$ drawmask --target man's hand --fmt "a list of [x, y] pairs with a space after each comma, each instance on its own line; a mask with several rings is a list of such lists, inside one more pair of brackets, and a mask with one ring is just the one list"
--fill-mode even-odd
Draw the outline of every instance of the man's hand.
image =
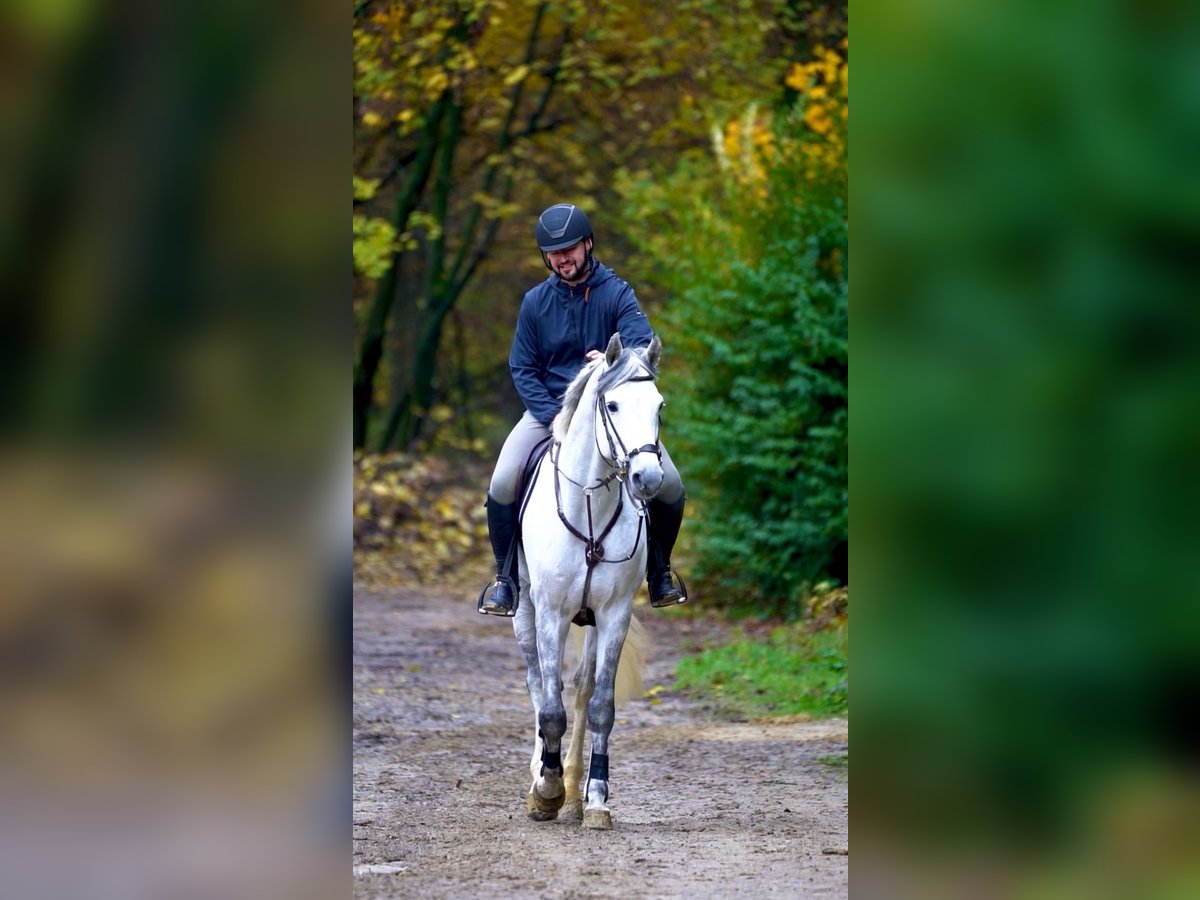
[[596, 359], [604, 355], [602, 351], [593, 349], [588, 351], [585, 356], [586, 362], [591, 362]]

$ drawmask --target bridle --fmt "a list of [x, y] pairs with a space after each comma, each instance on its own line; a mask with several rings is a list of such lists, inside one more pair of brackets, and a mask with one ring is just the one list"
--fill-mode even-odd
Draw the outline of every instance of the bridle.
[[[617, 430], [615, 424], [612, 420], [605, 393], [599, 392], [597, 398], [598, 408], [603, 422], [605, 434], [609, 448], [610, 455], [606, 457], [599, 443], [599, 436], [597, 435], [597, 448], [601, 456], [614, 470], [615, 477], [623, 483], [627, 476], [629, 464], [635, 455], [645, 452], [653, 452], [661, 463], [661, 444], [659, 440], [657, 424], [654, 443], [644, 445], [628, 451]], [[655, 376], [648, 373], [633, 377], [621, 383], [655, 381]]]
[[[594, 624], [594, 615], [588, 606], [591, 579], [595, 566], [601, 562], [618, 563], [632, 559], [639, 547], [646, 510], [646, 503], [631, 497], [637, 506], [638, 528], [632, 548], [626, 556], [616, 559], [605, 559], [603, 542], [619, 519], [623, 510], [623, 495], [629, 490], [627, 482], [630, 462], [638, 453], [653, 452], [661, 463], [662, 451], [656, 427], [655, 442], [628, 450], [612, 419], [604, 392], [598, 392], [596, 400], [610, 454], [605, 456], [598, 433], [596, 437], [597, 450], [601, 458], [612, 470], [608, 475], [589, 485], [580, 484], [562, 472], [557, 461], [562, 441], [554, 440], [549, 451], [554, 470], [554, 488], [558, 516], [569, 533], [584, 543], [587, 569], [583, 592], [582, 607], [574, 620], [579, 624]], [[563, 510], [560, 479], [564, 479], [583, 490], [587, 513], [587, 533], [585, 534], [568, 520]], [[595, 532], [591, 501], [592, 493], [602, 488], [607, 490], [610, 483], [615, 480], [625, 489], [618, 492], [617, 504], [613, 514], [598, 536]], [[656, 381], [655, 375], [647, 373], [627, 379], [622, 384], [632, 381]]]

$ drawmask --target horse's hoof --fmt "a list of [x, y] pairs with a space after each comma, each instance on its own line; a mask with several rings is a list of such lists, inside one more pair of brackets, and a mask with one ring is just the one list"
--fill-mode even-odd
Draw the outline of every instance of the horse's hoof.
[[584, 828], [599, 830], [612, 830], [612, 820], [610, 812], [606, 810], [585, 810], [583, 814], [583, 820], [582, 824]]
[[581, 798], [577, 798], [567, 801], [557, 818], [577, 822], [583, 819], [583, 803]]
[[565, 795], [561, 794], [552, 798], [544, 798], [532, 790], [527, 797], [526, 807], [530, 818], [535, 821], [549, 821], [555, 819], [564, 803]]

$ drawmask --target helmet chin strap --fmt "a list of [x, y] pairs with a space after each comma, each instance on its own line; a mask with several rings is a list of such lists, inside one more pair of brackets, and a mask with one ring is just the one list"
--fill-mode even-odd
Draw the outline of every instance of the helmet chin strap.
[[592, 273], [594, 266], [594, 260], [591, 251], [589, 250], [585, 259], [583, 270], [583, 275], [574, 283], [577, 285], [586, 282]]

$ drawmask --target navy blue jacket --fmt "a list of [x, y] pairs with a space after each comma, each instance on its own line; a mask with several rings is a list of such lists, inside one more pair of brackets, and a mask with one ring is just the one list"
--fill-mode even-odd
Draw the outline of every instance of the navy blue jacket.
[[514, 382], [527, 410], [540, 422], [548, 426], [561, 407], [561, 400], [566, 388], [585, 364], [587, 350], [604, 351], [613, 333], [620, 332], [623, 346], [637, 348], [648, 346], [652, 338], [652, 331], [631, 286], [597, 261], [588, 280], [572, 288], [554, 274], [525, 294], [522, 302], [509, 361]]

